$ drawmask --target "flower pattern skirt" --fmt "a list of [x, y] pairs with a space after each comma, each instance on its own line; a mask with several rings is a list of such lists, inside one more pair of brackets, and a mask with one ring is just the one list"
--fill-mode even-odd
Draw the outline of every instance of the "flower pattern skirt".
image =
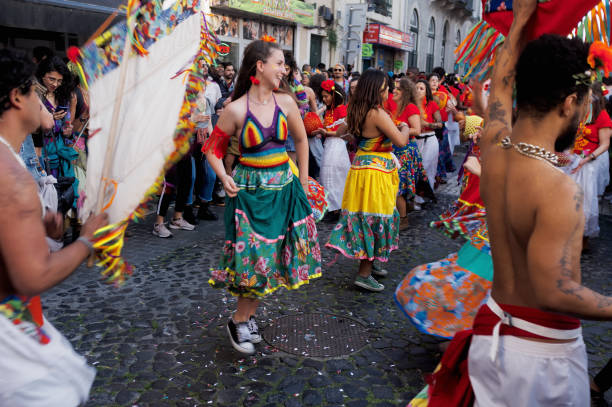
[[493, 268], [486, 223], [477, 231], [458, 253], [453, 253], [444, 259], [417, 267], [411, 270], [397, 287], [394, 298], [397, 304], [415, 326], [422, 332], [451, 340], [456, 332], [471, 328], [478, 309], [487, 299], [492, 286]]
[[394, 153], [398, 159], [401, 165], [398, 172], [399, 178], [399, 185], [398, 196], [403, 196], [408, 200], [414, 198], [416, 194], [416, 188], [419, 181], [429, 184], [428, 178], [424, 168], [422, 158], [415, 141], [410, 141], [407, 146], [401, 148], [394, 146]]
[[226, 239], [219, 267], [213, 271], [209, 283], [215, 288], [227, 288], [233, 295], [252, 298], [260, 298], [282, 287], [289, 289], [296, 289], [310, 280], [321, 276], [321, 255], [315, 221], [309, 203], [298, 178], [294, 176], [288, 163], [276, 167], [260, 169], [238, 165], [233, 179], [240, 190], [235, 198], [226, 198], [225, 219], [225, 231]]
[[346, 180], [342, 203], [341, 217], [331, 234], [329, 241], [326, 246], [339, 251], [346, 257], [361, 260], [378, 260], [384, 262], [388, 261], [391, 251], [398, 249], [399, 237], [399, 214], [395, 208], [395, 204], [399, 181], [397, 169], [390, 153], [382, 152], [369, 152], [358, 150]]

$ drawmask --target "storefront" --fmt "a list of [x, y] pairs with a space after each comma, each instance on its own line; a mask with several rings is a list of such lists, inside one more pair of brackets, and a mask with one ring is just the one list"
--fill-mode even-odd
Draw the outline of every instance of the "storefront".
[[393, 72], [397, 73], [405, 69], [404, 64], [406, 53], [411, 50], [411, 46], [414, 47], [414, 43], [411, 33], [405, 33], [383, 25], [377, 24], [367, 24], [363, 34], [363, 42], [362, 57], [364, 70], [371, 67], [381, 69], [386, 72]]
[[273, 37], [284, 51], [294, 54], [295, 44], [295, 32], [297, 24], [312, 25], [314, 20], [314, 6], [296, 0], [284, 1], [282, 5], [271, 1], [233, 0], [211, 0], [211, 6], [212, 16], [208, 17], [211, 28], [217, 35], [222, 44], [220, 56], [217, 62], [232, 62], [238, 71], [244, 50], [250, 42], [265, 35]]

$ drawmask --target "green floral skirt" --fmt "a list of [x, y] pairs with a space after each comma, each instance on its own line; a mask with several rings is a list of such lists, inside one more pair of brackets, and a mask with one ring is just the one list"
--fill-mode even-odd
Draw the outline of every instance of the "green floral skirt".
[[284, 164], [271, 168], [254, 168], [241, 165], [237, 166], [234, 180], [240, 190], [235, 198], [226, 198], [225, 217], [225, 231], [226, 239], [219, 267], [213, 271], [209, 283], [215, 288], [226, 288], [234, 295], [253, 298], [262, 297], [280, 288], [295, 289], [315, 278], [321, 277], [321, 255], [315, 221], [309, 203], [298, 178], [294, 176], [288, 164]]

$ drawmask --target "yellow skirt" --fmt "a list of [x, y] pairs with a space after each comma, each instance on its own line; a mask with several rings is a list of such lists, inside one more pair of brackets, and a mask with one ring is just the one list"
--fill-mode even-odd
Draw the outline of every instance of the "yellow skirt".
[[399, 184], [399, 179], [397, 169], [391, 153], [371, 152], [359, 150], [356, 155], [347, 177], [343, 197], [341, 218], [334, 229], [326, 246], [337, 250], [347, 257], [355, 259], [377, 260], [387, 262], [391, 251], [398, 249], [399, 235], [399, 215], [395, 207], [396, 198]]

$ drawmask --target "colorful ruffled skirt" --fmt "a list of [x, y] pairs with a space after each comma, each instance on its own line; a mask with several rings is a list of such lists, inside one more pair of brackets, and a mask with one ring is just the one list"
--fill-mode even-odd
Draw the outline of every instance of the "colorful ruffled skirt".
[[296, 289], [310, 280], [321, 276], [321, 255], [315, 222], [310, 205], [299, 181], [294, 175], [288, 163], [272, 168], [255, 168], [238, 165], [233, 178], [240, 190], [235, 198], [226, 198], [225, 219], [225, 233], [226, 239], [219, 267], [213, 271], [209, 283], [215, 288], [227, 288], [233, 295], [254, 298], [260, 298], [282, 287], [289, 289]]
[[455, 333], [470, 328], [478, 310], [488, 297], [492, 285], [493, 267], [486, 225], [481, 228], [457, 253], [450, 254], [447, 258], [431, 263], [419, 266], [411, 270], [398, 286], [395, 293], [395, 299], [398, 305], [416, 327], [422, 332], [451, 340]]
[[394, 146], [394, 152], [400, 163], [400, 167], [398, 171], [399, 179], [399, 183], [398, 196], [402, 196], [409, 200], [413, 198], [416, 194], [416, 188], [419, 181], [429, 184], [429, 181], [423, 165], [422, 158], [415, 141], [411, 141], [404, 147], [398, 147]]
[[374, 152], [359, 150], [356, 155], [347, 177], [342, 202], [341, 217], [331, 234], [326, 246], [338, 251], [348, 258], [363, 260], [378, 260], [384, 262], [388, 261], [391, 251], [398, 249], [399, 237], [399, 215], [395, 207], [399, 180], [396, 167], [390, 152]]

